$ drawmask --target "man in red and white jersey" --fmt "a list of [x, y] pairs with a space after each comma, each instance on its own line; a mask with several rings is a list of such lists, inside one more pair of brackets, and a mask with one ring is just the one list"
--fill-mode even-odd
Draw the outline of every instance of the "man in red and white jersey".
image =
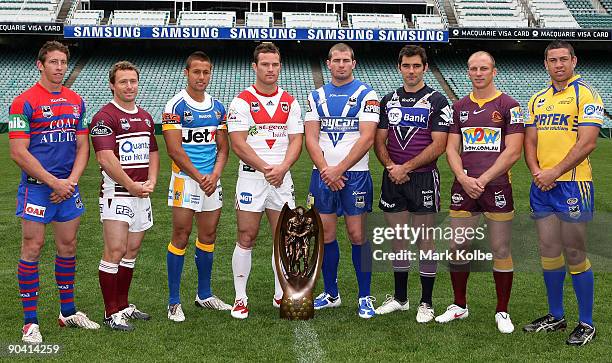
[[[280, 50], [272, 43], [263, 43], [255, 48], [252, 67], [256, 74], [256, 82], [238, 95], [231, 103], [227, 120], [232, 149], [240, 159], [239, 172], [236, 188], [236, 205], [238, 237], [232, 260], [236, 298], [231, 314], [235, 318], [243, 319], [248, 317], [246, 286], [251, 267], [251, 251], [254, 246], [263, 212], [265, 211], [274, 234], [281, 209], [287, 202], [290, 208], [295, 208], [294, 186], [289, 170], [299, 157], [302, 145], [303, 123], [300, 106], [293, 96], [278, 87], [277, 82], [281, 67]], [[275, 275], [275, 292], [272, 305], [279, 308], [282, 295], [282, 290], [278, 281], [273, 258], [272, 264]]]
[[99, 203], [105, 245], [102, 259], [99, 266], [99, 281], [105, 305], [105, 316], [104, 323], [112, 329], [128, 331], [133, 329], [126, 319], [150, 320], [150, 316], [140, 311], [132, 304], [128, 304], [128, 294], [137, 255], [146, 230], [153, 225], [151, 205], [149, 196], [153, 191], [157, 180], [159, 168], [159, 158], [152, 117], [148, 112], [136, 106], [135, 101], [138, 91], [139, 71], [133, 64], [123, 61], [113, 65], [109, 73], [110, 88], [113, 94], [113, 100], [102, 108], [92, 119], [90, 126], [90, 133], [96, 156], [101, 168], [103, 178], [101, 187]]

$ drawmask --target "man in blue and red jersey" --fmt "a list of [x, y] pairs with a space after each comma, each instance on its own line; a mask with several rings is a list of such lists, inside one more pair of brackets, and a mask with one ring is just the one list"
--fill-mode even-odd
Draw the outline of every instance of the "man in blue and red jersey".
[[[428, 68], [427, 54], [421, 46], [409, 45], [401, 49], [398, 58], [398, 69], [403, 79], [403, 86], [385, 96], [381, 102], [381, 113], [375, 140], [376, 155], [385, 168], [383, 177], [379, 207], [384, 213], [387, 224], [391, 227], [411, 222], [413, 228], [434, 227], [435, 215], [440, 210], [440, 179], [436, 163], [437, 159], [445, 150], [450, 124], [452, 120], [452, 109], [444, 96], [425, 84], [423, 78]], [[408, 274], [410, 260], [393, 260], [395, 293], [376, 309], [376, 314], [386, 314], [391, 312], [408, 310], [409, 306], [407, 292]], [[437, 261], [422, 259], [419, 264], [419, 272], [422, 289], [421, 298], [416, 317], [417, 322], [426, 323], [434, 319], [432, 294], [437, 268]], [[417, 242], [421, 251], [433, 251], [435, 248], [433, 238], [419, 238]], [[407, 248], [401, 241], [394, 241], [394, 247], [397, 251]]]
[[468, 318], [467, 293], [467, 284], [470, 271], [470, 261], [458, 251], [465, 251], [473, 240], [460, 232], [477, 226], [481, 215], [485, 215], [489, 242], [493, 256], [493, 273], [497, 297], [495, 321], [501, 334], [515, 331], [508, 310], [513, 278], [513, 263], [510, 245], [511, 229], [514, 212], [510, 170], [521, 155], [524, 133], [524, 126], [521, 108], [516, 100], [496, 88], [494, 81], [497, 72], [493, 55], [483, 51], [477, 51], [468, 58], [468, 75], [472, 84], [472, 93], [453, 104], [453, 122], [450, 127], [446, 150], [448, 163], [455, 177], [451, 190], [450, 223], [454, 233], [450, 246], [454, 257], [449, 262], [450, 276], [455, 299], [443, 314], [435, 318], [436, 322], [443, 323]]
[[74, 301], [74, 286], [76, 263], [76, 235], [84, 208], [77, 184], [87, 164], [89, 153], [87, 130], [83, 123], [85, 110], [84, 102], [79, 95], [63, 86], [62, 82], [67, 69], [69, 49], [58, 41], [46, 42], [38, 53], [37, 67], [40, 72], [39, 82], [16, 98], [9, 109], [9, 141], [11, 157], [23, 171], [18, 189], [16, 215], [22, 219], [22, 241], [21, 254], [18, 266], [18, 281], [24, 314], [23, 341], [36, 344], [42, 342], [37, 316], [37, 301], [39, 293], [39, 277], [38, 262], [43, 245], [46, 225], [51, 223], [54, 230], [57, 254], [55, 261], [55, 276], [60, 295], [60, 312], [58, 320], [60, 326], [74, 326], [89, 329], [98, 329], [99, 325], [77, 310]]

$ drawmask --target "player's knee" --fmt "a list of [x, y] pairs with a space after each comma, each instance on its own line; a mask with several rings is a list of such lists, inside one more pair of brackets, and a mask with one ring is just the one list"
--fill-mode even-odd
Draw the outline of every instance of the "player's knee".
[[201, 243], [206, 244], [211, 244], [215, 242], [216, 238], [216, 232], [210, 232], [206, 233], [199, 233], [198, 235], [198, 239]]
[[76, 253], [77, 246], [77, 242], [76, 237], [75, 238], [64, 240], [60, 240], [56, 241], [56, 246], [59, 253], [65, 256], [74, 256]]
[[365, 236], [362, 230], [349, 230], [348, 233], [349, 240], [350, 240], [352, 244], [360, 244], [364, 243], [365, 239]]
[[568, 265], [576, 265], [582, 263], [586, 258], [586, 252], [583, 250], [572, 248], [566, 248], [565, 250], [565, 254], [567, 261]]
[[176, 243], [180, 244], [183, 246], [177, 246], [179, 245], [175, 244], [175, 246], [181, 248], [181, 249], [185, 247], [188, 241], [189, 237], [191, 233], [191, 226], [187, 227], [183, 227], [175, 226], [173, 232], [173, 242]]
[[44, 245], [44, 238], [28, 238], [24, 237], [22, 241], [21, 256], [24, 259], [30, 261], [36, 261], [39, 259], [42, 249]]
[[248, 248], [250, 248], [254, 246], [256, 238], [257, 238], [257, 233], [256, 231], [248, 230], [238, 231], [238, 241], [241, 247]]

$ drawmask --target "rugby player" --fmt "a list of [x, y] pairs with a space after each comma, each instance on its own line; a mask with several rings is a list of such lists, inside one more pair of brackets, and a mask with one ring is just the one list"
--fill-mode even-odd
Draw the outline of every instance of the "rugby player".
[[336, 236], [337, 220], [339, 216], [344, 216], [349, 240], [352, 245], [352, 259], [359, 287], [358, 298], [358, 315], [362, 318], [371, 318], [376, 314], [373, 305], [374, 298], [370, 293], [372, 253], [365, 234], [366, 216], [371, 210], [373, 196], [372, 181], [368, 165], [369, 159], [368, 152], [373, 144], [379, 119], [380, 105], [375, 91], [369, 86], [354, 78], [353, 73], [356, 63], [352, 48], [342, 42], [331, 47], [328, 54], [327, 66], [331, 73], [331, 82], [310, 93], [308, 97], [308, 107], [305, 118], [306, 147], [314, 164], [307, 203], [309, 207], [313, 205], [320, 213], [324, 231], [324, 254], [322, 268], [325, 289], [315, 300], [314, 309], [320, 309], [340, 306], [341, 300], [338, 289], [337, 278], [340, 252]]
[[135, 329], [127, 319], [150, 320], [150, 315], [137, 309], [135, 305], [128, 302], [128, 294], [138, 253], [146, 231], [154, 224], [149, 196], [155, 190], [159, 168], [159, 158], [153, 120], [150, 114], [135, 104], [139, 83], [139, 70], [130, 62], [122, 61], [113, 65], [109, 72], [109, 84], [113, 97], [112, 101], [101, 108], [93, 117], [90, 126], [90, 133], [97, 160], [101, 167], [102, 179], [99, 197], [100, 218], [103, 225], [104, 251], [99, 266], [99, 281], [105, 305], [105, 314], [104, 323], [113, 330], [128, 331]]
[[[375, 152], [384, 168], [379, 208], [383, 211], [387, 224], [392, 227], [409, 224], [416, 228], [434, 227], [436, 214], [440, 210], [439, 174], [436, 163], [437, 159], [445, 150], [449, 127], [452, 120], [452, 110], [446, 98], [440, 93], [425, 84], [423, 78], [428, 69], [427, 55], [424, 48], [414, 45], [409, 45], [402, 48], [397, 59], [397, 65], [403, 79], [403, 86], [385, 96], [381, 102], [381, 113], [375, 140]], [[407, 293], [408, 273], [410, 260], [393, 260], [395, 293], [376, 309], [376, 314], [384, 314], [396, 311], [408, 310], [409, 304]], [[437, 260], [420, 260], [419, 270], [422, 292], [416, 318], [417, 322], [426, 323], [434, 319], [432, 294], [437, 268]], [[421, 251], [434, 251], [435, 247], [433, 239], [426, 237], [416, 241]], [[405, 241], [394, 241], [395, 252], [407, 248]]]
[[567, 326], [563, 303], [563, 288], [566, 272], [566, 262], [570, 272], [578, 305], [579, 322], [567, 339], [567, 344], [581, 346], [591, 341], [597, 335], [593, 321], [594, 287], [594, 277], [590, 262], [586, 254], [586, 242], [587, 224], [593, 218], [594, 204], [594, 192], [589, 154], [595, 150], [598, 135], [604, 119], [604, 109], [601, 97], [581, 76], [574, 73], [577, 61], [573, 47], [565, 41], [552, 41], [545, 50], [544, 65], [551, 79], [550, 85], [533, 95], [528, 106], [530, 117], [526, 124], [525, 149], [525, 160], [533, 176], [530, 194], [530, 204], [537, 228], [542, 266], [548, 301], [549, 313], [523, 327], [528, 332], [565, 330]]
[[[498, 330], [502, 333], [510, 333], [515, 330], [507, 310], [513, 279], [513, 264], [510, 247], [511, 229], [514, 211], [510, 173], [511, 168], [521, 155], [524, 133], [524, 124], [521, 109], [517, 101], [497, 89], [493, 81], [497, 71], [494, 58], [488, 52], [480, 51], [471, 55], [468, 60], [468, 75], [472, 84], [472, 92], [453, 105], [453, 122], [450, 129], [446, 151], [449, 165], [456, 178], [451, 190], [450, 218], [453, 230], [477, 227], [481, 213], [485, 216], [489, 241], [493, 255], [493, 272], [497, 296], [495, 320]], [[435, 318], [437, 322], [444, 323], [469, 317], [466, 294], [470, 263], [455, 253], [455, 258], [449, 262], [454, 301], [443, 314]], [[471, 241], [461, 241], [464, 235], [458, 232], [452, 234], [451, 251], [456, 252], [467, 249]]]
[[[233, 253], [232, 266], [236, 296], [231, 313], [233, 318], [244, 319], [249, 315], [246, 287], [251, 267], [251, 253], [256, 241], [263, 212], [265, 211], [274, 237], [281, 208], [287, 203], [290, 208], [295, 208], [294, 186], [289, 169], [297, 160], [301, 152], [303, 133], [303, 123], [300, 106], [295, 98], [278, 86], [277, 82], [281, 68], [281, 57], [279, 48], [272, 43], [265, 42], [257, 46], [254, 51], [252, 67], [256, 75], [255, 83], [240, 93], [231, 103], [228, 114], [227, 123], [231, 147], [240, 160], [236, 190], [236, 214], [238, 233], [238, 239]], [[279, 308], [283, 292], [276, 274], [276, 268], [272, 254], [271, 260], [274, 273], [275, 290], [272, 305]]]
[[168, 319], [178, 322], [185, 320], [180, 298], [180, 286], [186, 248], [191, 232], [194, 215], [196, 220], [197, 232], [195, 262], [198, 273], [198, 287], [195, 299], [196, 306], [216, 310], [228, 310], [232, 307], [211, 293], [211, 277], [217, 227], [221, 212], [222, 202], [221, 173], [227, 162], [229, 148], [225, 122], [225, 107], [205, 91], [212, 77], [212, 62], [206, 53], [198, 51], [193, 53], [187, 58], [184, 71], [187, 82], [187, 86], [171, 99], [166, 105], [162, 118], [162, 127], [168, 153], [173, 162], [171, 178], [168, 195], [168, 205], [172, 207], [172, 239], [168, 245], [167, 262], [168, 285], [169, 289]]
[[17, 196], [16, 216], [21, 218], [22, 236], [20, 257], [17, 270], [18, 285], [24, 314], [24, 325], [22, 329], [22, 340], [27, 343], [37, 344], [43, 342], [38, 323], [37, 304], [39, 293], [39, 259], [44, 242], [46, 225], [51, 224], [53, 229], [56, 249], [55, 268], [55, 277], [60, 296], [60, 311], [58, 319], [59, 326], [71, 326], [98, 330], [99, 325], [87, 318], [85, 314], [77, 310], [74, 300], [77, 234], [80, 222], [80, 217], [85, 210], [77, 184], [88, 162], [89, 148], [85, 118], [85, 104], [80, 96], [62, 85], [68, 65], [69, 49], [58, 41], [48, 41], [39, 49], [36, 65], [40, 73], [40, 79], [36, 84], [14, 99], [9, 110], [9, 144], [11, 157], [22, 170]]

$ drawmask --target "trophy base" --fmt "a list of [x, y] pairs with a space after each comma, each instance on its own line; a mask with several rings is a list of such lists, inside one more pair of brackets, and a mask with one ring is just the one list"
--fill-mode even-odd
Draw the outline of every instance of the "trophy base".
[[314, 316], [314, 302], [311, 294], [310, 296], [292, 297], [283, 296], [280, 306], [280, 316], [282, 319], [293, 320], [311, 320]]

